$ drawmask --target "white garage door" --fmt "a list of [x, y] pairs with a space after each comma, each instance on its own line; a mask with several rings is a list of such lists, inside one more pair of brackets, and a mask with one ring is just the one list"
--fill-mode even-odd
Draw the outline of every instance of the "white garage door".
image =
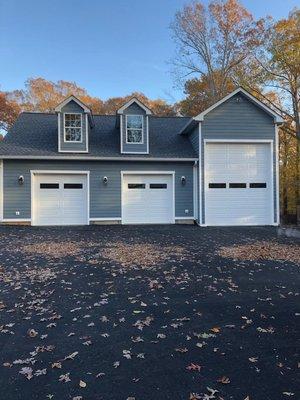
[[271, 148], [270, 144], [234, 144], [206, 143], [205, 160], [206, 169], [205, 178], [205, 220], [207, 225], [264, 225], [271, 224], [273, 220], [273, 203], [271, 165]]
[[127, 224], [161, 224], [174, 223], [173, 187], [173, 176], [169, 174], [168, 175], [152, 174], [123, 174], [122, 193], [122, 223]]
[[33, 212], [33, 225], [83, 225], [88, 224], [87, 189], [87, 176], [82, 174], [38, 174], [34, 175]]

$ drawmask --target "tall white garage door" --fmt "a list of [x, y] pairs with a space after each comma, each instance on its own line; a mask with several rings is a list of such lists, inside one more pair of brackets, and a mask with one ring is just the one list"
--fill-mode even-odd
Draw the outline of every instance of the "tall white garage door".
[[82, 174], [35, 174], [33, 180], [33, 200], [32, 204], [33, 210], [33, 225], [84, 225], [88, 224], [88, 201], [87, 176]]
[[173, 184], [173, 175], [169, 174], [123, 174], [122, 191], [122, 223], [127, 224], [165, 224], [174, 223]]
[[271, 156], [271, 145], [266, 143], [236, 144], [230, 143], [207, 143], [205, 150], [205, 164], [206, 168], [205, 177], [205, 221], [207, 225], [265, 225], [272, 224], [273, 220], [273, 204], [272, 181]]

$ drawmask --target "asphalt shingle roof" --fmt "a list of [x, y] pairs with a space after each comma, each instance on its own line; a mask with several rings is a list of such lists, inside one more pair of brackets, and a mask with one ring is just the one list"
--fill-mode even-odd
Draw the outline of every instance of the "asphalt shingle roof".
[[[94, 115], [93, 117], [95, 126], [90, 130], [89, 141], [89, 153], [85, 154], [75, 153], [58, 153], [58, 127], [56, 114], [36, 113], [30, 113], [26, 112], [21, 114], [12, 128], [0, 144], [0, 156], [15, 156], [65, 157], [69, 156], [81, 158], [88, 157], [140, 157], [144, 159], [145, 155], [127, 154], [120, 154], [120, 133], [118, 128], [116, 128], [116, 115]], [[151, 117], [149, 119], [149, 154], [145, 157], [162, 158], [195, 158], [196, 155], [187, 136], [179, 134], [182, 129], [188, 122], [190, 118], [182, 117]]]

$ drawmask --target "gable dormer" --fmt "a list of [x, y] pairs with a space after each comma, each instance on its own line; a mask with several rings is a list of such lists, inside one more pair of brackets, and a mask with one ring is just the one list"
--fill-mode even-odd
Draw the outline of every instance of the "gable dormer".
[[117, 111], [119, 118], [118, 122], [120, 127], [120, 151], [124, 154], [149, 154], [149, 117], [152, 113], [151, 110], [136, 98], [132, 98]]
[[55, 110], [58, 116], [58, 152], [77, 153], [85, 153], [89, 151], [88, 141], [89, 143], [89, 132], [91, 125], [91, 111], [87, 106], [74, 96], [70, 96], [57, 106]]

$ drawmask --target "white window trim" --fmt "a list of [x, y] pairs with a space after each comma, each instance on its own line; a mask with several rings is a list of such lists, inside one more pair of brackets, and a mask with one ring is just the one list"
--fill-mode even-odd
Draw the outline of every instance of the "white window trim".
[[[136, 144], [140, 145], [144, 144], [144, 120], [143, 115], [139, 114], [126, 114], [125, 116], [125, 120], [126, 138], [126, 144], [130, 144], [128, 145], [134, 144], [132, 145]], [[128, 116], [131, 117], [141, 117], [142, 119], [142, 127], [141, 129], [137, 128], [128, 129], [127, 126], [127, 120]], [[128, 130], [132, 130], [141, 131], [142, 133], [142, 141], [138, 142], [129, 142], [128, 139]]]
[[[83, 143], [83, 127], [82, 120], [83, 122], [82, 113], [76, 112], [65, 112], [67, 113], [63, 113], [63, 117], [64, 133], [64, 142], [67, 143]], [[74, 140], [66, 140], [66, 135], [65, 116], [68, 115], [80, 115], [81, 125], [80, 129], [81, 131], [81, 139], [80, 141]], [[76, 128], [75, 126], [75, 129], [79, 129], [78, 127]], [[69, 126], [68, 128], [70, 128]]]

